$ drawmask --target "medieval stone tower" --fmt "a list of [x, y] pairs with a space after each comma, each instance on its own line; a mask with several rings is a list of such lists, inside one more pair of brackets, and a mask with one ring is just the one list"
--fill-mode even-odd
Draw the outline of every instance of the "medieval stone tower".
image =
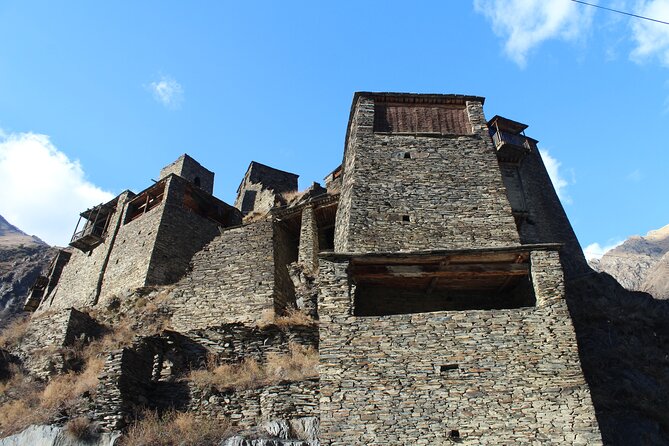
[[[541, 191], [521, 189], [525, 157], [537, 168], [536, 142], [519, 133], [493, 127], [492, 137], [482, 110], [483, 98], [468, 96], [358, 93], [354, 97], [346, 140], [334, 253], [320, 253], [319, 294], [321, 373], [321, 422], [323, 439], [332, 444], [443, 444], [450, 439], [468, 444], [595, 443], [601, 442], [589, 392], [580, 367], [575, 336], [564, 298], [564, 278], [559, 249], [573, 234], [561, 209], [552, 215], [563, 228], [559, 233], [548, 228], [531, 232], [522, 228], [536, 211], [551, 183], [541, 183]], [[524, 198], [536, 192], [531, 209]]]

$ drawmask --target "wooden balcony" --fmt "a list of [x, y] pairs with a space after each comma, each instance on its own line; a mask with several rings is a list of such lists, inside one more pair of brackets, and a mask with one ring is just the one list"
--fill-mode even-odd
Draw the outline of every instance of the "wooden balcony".
[[520, 162], [525, 155], [531, 150], [531, 146], [528, 140], [528, 138], [521, 134], [513, 134], [499, 130], [492, 133], [492, 139], [496, 149], [499, 161], [504, 162], [516, 163]]

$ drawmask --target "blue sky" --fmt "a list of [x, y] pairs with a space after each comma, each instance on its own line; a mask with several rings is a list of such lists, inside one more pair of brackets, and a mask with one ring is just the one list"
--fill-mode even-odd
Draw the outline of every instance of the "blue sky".
[[[390, 1], [284, 2], [40, 2], [27, 0], [0, 5], [0, 213], [17, 226], [52, 243], [66, 244], [77, 220], [78, 212], [126, 189], [138, 191], [150, 185], [162, 167], [187, 152], [216, 173], [215, 194], [229, 203], [251, 159], [300, 174], [301, 188], [321, 179], [341, 162], [347, 120], [353, 93], [358, 90], [471, 94], [485, 96], [487, 118], [497, 114], [529, 124], [527, 134], [539, 140], [559, 189], [562, 200], [583, 247], [600, 250], [633, 234], [641, 234], [669, 223], [667, 202], [669, 150], [665, 133], [669, 118], [669, 26], [651, 24], [563, 0]], [[669, 0], [602, 1], [598, 4], [669, 20]]]

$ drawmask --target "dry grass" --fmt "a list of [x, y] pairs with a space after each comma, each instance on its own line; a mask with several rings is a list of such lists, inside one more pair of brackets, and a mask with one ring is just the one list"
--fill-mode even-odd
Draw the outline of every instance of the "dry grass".
[[8, 380], [0, 384], [0, 401], [4, 402], [0, 407], [0, 436], [6, 436], [20, 431], [32, 424], [47, 423], [55, 414], [73, 407], [80, 402], [84, 395], [94, 393], [98, 383], [98, 376], [104, 365], [104, 358], [92, 356], [86, 358], [85, 367], [81, 373], [70, 372], [52, 377], [47, 386], [33, 380], [16, 367], [11, 368], [12, 375]]
[[310, 378], [318, 377], [318, 372], [317, 368], [319, 361], [318, 353], [313, 347], [305, 347], [295, 343], [290, 343], [290, 354], [279, 354], [273, 353], [269, 354], [265, 367], [267, 374], [272, 381], [298, 381]]
[[7, 350], [17, 346], [26, 334], [28, 329], [30, 318], [19, 318], [11, 323], [4, 329], [0, 333], [0, 348]]
[[293, 191], [285, 192], [281, 193], [280, 196], [286, 203], [286, 204], [290, 204], [295, 201], [299, 200], [304, 194], [304, 192], [300, 192], [296, 190], [297, 191]]
[[121, 446], [209, 446], [217, 443], [231, 434], [230, 424], [226, 421], [212, 419], [198, 420], [192, 414], [171, 412], [159, 417], [155, 412], [148, 412], [142, 419], [134, 423], [129, 429], [127, 433], [120, 441]]
[[237, 364], [210, 365], [206, 370], [195, 370], [190, 373], [188, 379], [196, 386], [200, 388], [214, 388], [220, 391], [231, 389], [240, 390], [260, 387], [277, 383], [283, 381], [297, 381], [317, 377], [318, 353], [315, 349], [304, 347], [298, 344], [290, 343], [290, 353], [286, 354], [273, 353], [268, 355], [266, 363], [261, 365], [253, 359], [246, 359]]
[[81, 442], [91, 442], [99, 437], [99, 431], [96, 425], [92, 423], [87, 417], [79, 417], [69, 420], [64, 427], [65, 433], [70, 437]]
[[104, 365], [104, 359], [95, 357], [88, 360], [85, 368], [82, 373], [78, 374], [71, 372], [53, 377], [44, 390], [41, 397], [41, 406], [47, 409], [57, 409], [74, 405], [81, 396], [94, 393], [99, 382], [98, 377]]
[[274, 309], [268, 309], [262, 310], [261, 317], [256, 324], [259, 328], [263, 328], [274, 325], [280, 327], [285, 327], [285, 328], [297, 326], [316, 326], [317, 322], [301, 310], [297, 309], [288, 309], [286, 315], [280, 316], [275, 313]]

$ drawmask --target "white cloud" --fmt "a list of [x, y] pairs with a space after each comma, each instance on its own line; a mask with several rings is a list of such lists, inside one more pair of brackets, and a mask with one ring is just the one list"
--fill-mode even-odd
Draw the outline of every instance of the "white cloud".
[[484, 15], [492, 22], [493, 30], [496, 34], [506, 40], [504, 49], [506, 54], [521, 67], [525, 66], [528, 53], [545, 41], [551, 39], [561, 39], [567, 41], [577, 40], [590, 27], [594, 8], [586, 7], [567, 0], [474, 0], [474, 6], [476, 11]]
[[[633, 38], [636, 44], [636, 46], [631, 54], [632, 59], [638, 62], [656, 58], [664, 65], [669, 66], [669, 26], [664, 24], [653, 22], [647, 20], [635, 19], [632, 23]], [[669, 22], [669, 0], [651, 0], [649, 1], [640, 1], [635, 11], [636, 14], [660, 20]]]
[[584, 253], [587, 260], [600, 259], [605, 253], [614, 248], [622, 244], [625, 240], [618, 240], [606, 244], [602, 246], [598, 243], [593, 243], [589, 245], [584, 249]]
[[52, 144], [48, 136], [31, 133], [5, 133], [0, 130], [0, 215], [25, 232], [39, 237], [48, 243], [62, 246], [67, 245], [74, 230], [81, 211], [111, 199], [114, 195], [102, 190], [86, 180], [82, 167], [78, 161], [72, 161]]
[[149, 88], [152, 92], [155, 99], [166, 107], [171, 109], [175, 109], [179, 108], [184, 98], [184, 94], [182, 86], [174, 79], [169, 76], [161, 76], [160, 80], [152, 82], [149, 86]]
[[[540, 149], [540, 153], [552, 183], [560, 200], [569, 204], [572, 202], [571, 198], [567, 193], [566, 187], [571, 183], [563, 176], [560, 170], [561, 162], [549, 154], [548, 150]], [[573, 178], [573, 171], [572, 176]]]

